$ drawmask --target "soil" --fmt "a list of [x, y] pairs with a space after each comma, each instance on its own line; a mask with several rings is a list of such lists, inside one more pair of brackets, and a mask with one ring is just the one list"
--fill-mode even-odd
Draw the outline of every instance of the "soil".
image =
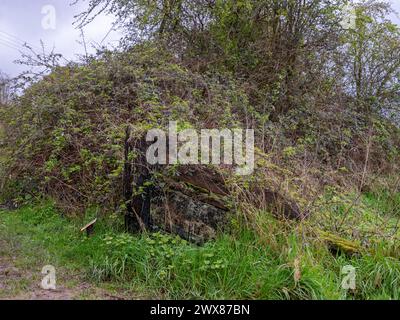
[[[85, 299], [96, 300], [124, 300], [128, 298], [125, 294], [115, 294], [86, 282], [73, 275], [68, 275], [68, 278], [73, 278], [75, 285], [67, 287], [63, 284], [65, 279], [57, 279], [57, 283], [56, 290], [46, 290], [41, 287], [41, 283], [43, 276], [40, 269], [35, 266], [28, 268], [16, 267], [15, 260], [16, 262], [18, 257], [8, 255], [6, 250], [0, 250], [0, 300], [81, 300]], [[7, 244], [0, 240], [0, 248], [4, 249]]]

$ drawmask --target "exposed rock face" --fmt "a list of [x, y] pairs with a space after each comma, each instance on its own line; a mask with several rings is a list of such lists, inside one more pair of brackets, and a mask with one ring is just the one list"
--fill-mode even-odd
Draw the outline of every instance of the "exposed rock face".
[[195, 242], [202, 242], [215, 237], [218, 230], [222, 230], [226, 222], [227, 211], [209, 204], [187, 195], [179, 191], [172, 190], [164, 195], [159, 197], [156, 201], [152, 202], [151, 216], [152, 218], [153, 228], [160, 228], [168, 232], [179, 234], [182, 238]]
[[223, 177], [214, 170], [204, 166], [183, 166], [177, 169], [175, 173], [168, 177], [164, 176], [162, 186], [158, 194], [152, 201], [152, 208], [151, 213], [153, 225], [160, 227], [169, 232], [177, 233], [184, 238], [196, 242], [202, 242], [208, 239], [215, 237], [217, 231], [221, 231], [227, 223], [227, 218], [229, 213], [228, 204], [228, 191], [223, 181]]
[[163, 230], [170, 233], [177, 234], [183, 238], [190, 241], [200, 243], [215, 237], [218, 231], [222, 231], [227, 222], [227, 217], [229, 213], [226, 196], [212, 192], [211, 190], [218, 190], [217, 185], [210, 182], [209, 187], [203, 184], [204, 178], [207, 174], [212, 175], [211, 171], [201, 166], [184, 174], [183, 171], [179, 171], [171, 177], [169, 174], [164, 172], [159, 174], [150, 192], [146, 195], [142, 195], [142, 211], [139, 216], [147, 217], [147, 224], [143, 219], [145, 227], [154, 230]]
[[[145, 155], [147, 145], [144, 140], [130, 140], [131, 131], [128, 127], [125, 146], [124, 192], [127, 206], [127, 212], [125, 221], [127, 230], [133, 232], [147, 229], [154, 230], [162, 230], [177, 234], [186, 239], [195, 242], [202, 242], [214, 237], [218, 230], [222, 230], [226, 224], [228, 212], [227, 199], [228, 191], [223, 181], [223, 177], [214, 170], [204, 166], [183, 166], [178, 168], [172, 173], [168, 172], [168, 166], [158, 166], [149, 167], [146, 162]], [[130, 160], [129, 155], [133, 150], [137, 156], [134, 161]]]
[[[136, 232], [143, 230], [162, 230], [179, 235], [183, 238], [195, 242], [202, 242], [214, 238], [218, 231], [223, 231], [229, 219], [229, 204], [233, 201], [223, 176], [215, 168], [202, 165], [195, 165], [174, 167], [166, 165], [149, 167], [146, 162], [145, 155], [147, 144], [142, 140], [130, 141], [130, 133], [128, 128], [126, 144], [124, 183], [125, 197], [127, 205], [126, 224], [127, 231]], [[264, 209], [274, 213], [278, 217], [290, 219], [299, 219], [303, 217], [297, 205], [276, 192], [255, 186], [249, 190], [252, 198], [256, 199], [260, 204], [260, 209]], [[133, 150], [137, 156], [134, 161], [129, 159], [129, 154]]]

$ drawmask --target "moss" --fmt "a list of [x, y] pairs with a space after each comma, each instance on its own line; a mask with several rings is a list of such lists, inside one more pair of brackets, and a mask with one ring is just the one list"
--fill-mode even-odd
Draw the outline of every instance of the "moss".
[[362, 247], [358, 242], [345, 239], [337, 235], [324, 231], [320, 231], [320, 229], [317, 233], [321, 238], [323, 240], [329, 245], [332, 250], [342, 252], [346, 254], [353, 255], [362, 253], [364, 251]]

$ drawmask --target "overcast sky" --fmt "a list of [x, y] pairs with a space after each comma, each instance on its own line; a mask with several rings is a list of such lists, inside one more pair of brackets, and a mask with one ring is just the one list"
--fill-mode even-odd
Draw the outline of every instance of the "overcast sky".
[[[26, 42], [33, 46], [40, 47], [40, 41], [42, 40], [49, 52], [55, 46], [55, 52], [63, 54], [66, 58], [71, 59], [76, 58], [76, 54], [83, 54], [85, 51], [83, 45], [79, 44], [80, 36], [81, 32], [72, 25], [75, 15], [85, 9], [87, 5], [85, 2], [72, 6], [70, 4], [73, 0], [0, 0], [0, 70], [14, 77], [24, 67], [13, 64], [13, 61], [21, 57], [18, 49], [22, 49], [21, 45]], [[88, 51], [93, 52], [96, 50], [92, 46], [101, 42], [111, 29], [114, 21], [113, 17], [102, 15], [93, 22], [84, 28], [85, 39], [88, 44]], [[116, 45], [121, 35], [118, 31], [112, 31], [103, 42], [104, 45]]]
[[[44, 42], [45, 46], [50, 50], [54, 47], [56, 52], [61, 53], [68, 59], [74, 59], [77, 54], [83, 54], [84, 50], [83, 46], [77, 42], [80, 38], [80, 31], [73, 26], [74, 16], [85, 9], [88, 4], [84, 2], [74, 6], [69, 5], [74, 0], [0, 0], [0, 70], [12, 76], [16, 75], [21, 71], [23, 67], [14, 64], [13, 61], [19, 58], [20, 54], [18, 49], [22, 49], [21, 45], [26, 42], [33, 46], [40, 46], [40, 39]], [[113, 17], [102, 15], [95, 20], [84, 29], [85, 39], [89, 43], [88, 50], [92, 52], [95, 51], [90, 44], [102, 43], [101, 42], [110, 30], [114, 21]], [[104, 41], [103, 45], [115, 46], [121, 35], [119, 31], [112, 31]], [[395, 9], [400, 13], [400, 0], [392, 0]], [[393, 20], [400, 25], [400, 18], [393, 15]], [[53, 7], [55, 10], [55, 20], [53, 14]]]

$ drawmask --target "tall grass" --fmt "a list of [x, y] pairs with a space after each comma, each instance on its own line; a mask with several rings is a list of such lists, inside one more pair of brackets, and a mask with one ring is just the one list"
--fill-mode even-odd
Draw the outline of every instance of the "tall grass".
[[[129, 235], [122, 232], [119, 224], [104, 218], [96, 227], [96, 233], [89, 239], [78, 231], [84, 221], [68, 220], [60, 217], [50, 202], [40, 206], [29, 206], [12, 213], [6, 212], [0, 213], [0, 221], [9, 238], [17, 238], [25, 255], [44, 263], [51, 263], [62, 269], [68, 269], [84, 274], [89, 281], [98, 282], [110, 282], [124, 288], [128, 288], [151, 297], [175, 299], [366, 299], [399, 298], [400, 267], [397, 259], [385, 256], [385, 251], [376, 250], [375, 254], [350, 257], [338, 254], [334, 256], [323, 243], [305, 237], [301, 230], [301, 226], [291, 228], [270, 217], [267, 213], [260, 213], [260, 220], [265, 215], [265, 232], [261, 234], [241, 228], [234, 229], [231, 235], [222, 235], [217, 239], [202, 246], [193, 245], [179, 238], [159, 233], [155, 234]], [[341, 288], [341, 268], [346, 265], [353, 265], [357, 271], [357, 289], [348, 291]]]

